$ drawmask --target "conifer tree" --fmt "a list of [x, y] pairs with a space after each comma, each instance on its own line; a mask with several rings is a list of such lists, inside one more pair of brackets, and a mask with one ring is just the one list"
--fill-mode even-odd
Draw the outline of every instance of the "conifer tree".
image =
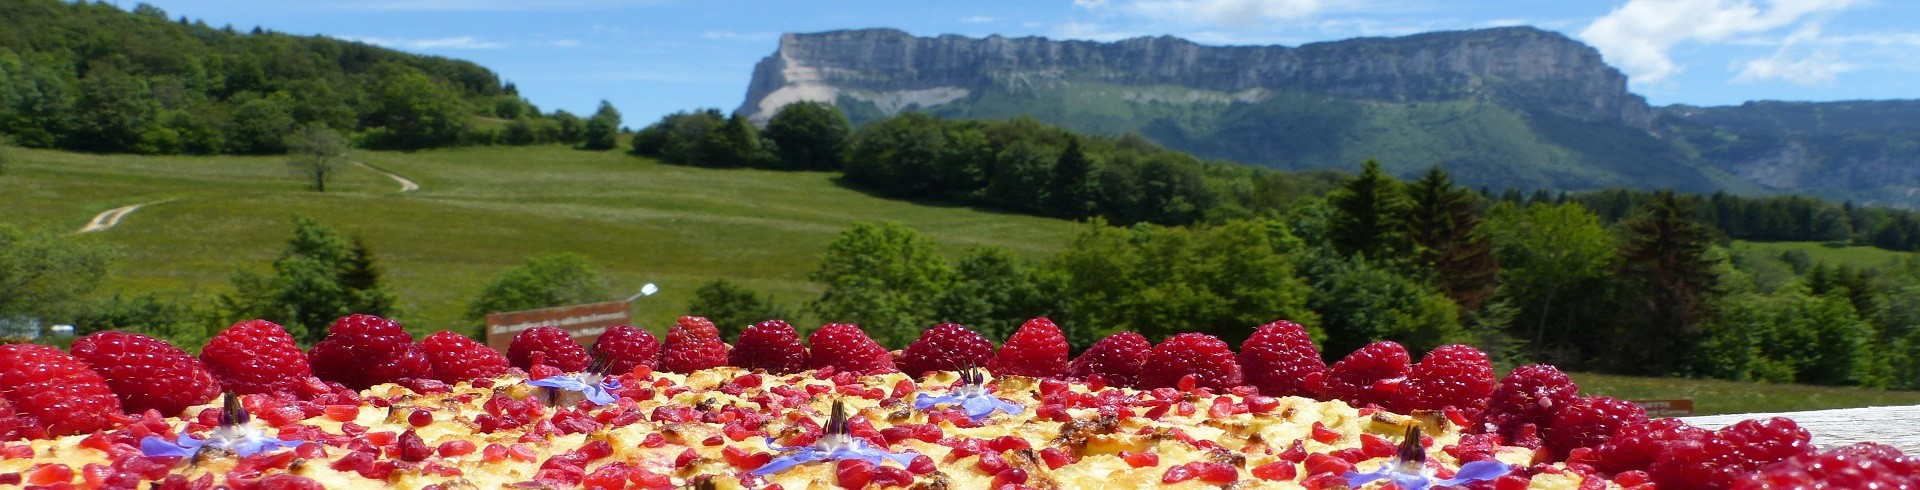
[[1401, 222], [1408, 205], [1399, 181], [1383, 172], [1377, 162], [1370, 160], [1363, 163], [1362, 172], [1331, 193], [1327, 199], [1336, 211], [1329, 234], [1335, 248], [1343, 254], [1361, 254], [1370, 259], [1376, 259], [1406, 248], [1406, 239]]
[[1473, 191], [1456, 186], [1445, 170], [1436, 165], [1409, 186], [1411, 205], [1406, 220], [1408, 234], [1417, 250], [1417, 260], [1433, 273], [1436, 285], [1467, 312], [1477, 310], [1495, 290], [1498, 265], [1492, 253], [1491, 241], [1476, 230], [1481, 221], [1479, 197]]
[[1629, 325], [1614, 345], [1622, 351], [1619, 360], [1638, 370], [1661, 373], [1683, 359], [1686, 339], [1699, 330], [1697, 321], [1705, 301], [1713, 292], [1715, 276], [1706, 254], [1711, 244], [1710, 229], [1693, 219], [1692, 203], [1680, 200], [1672, 191], [1662, 191], [1653, 196], [1639, 216], [1628, 223], [1626, 244], [1621, 248], [1621, 276], [1636, 285], [1644, 305], [1647, 322], [1641, 325]]

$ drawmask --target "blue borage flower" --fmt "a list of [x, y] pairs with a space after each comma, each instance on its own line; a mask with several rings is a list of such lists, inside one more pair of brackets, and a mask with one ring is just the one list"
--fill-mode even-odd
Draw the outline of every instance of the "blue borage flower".
[[1020, 414], [1025, 410], [1022, 405], [1004, 400], [992, 395], [985, 385], [985, 375], [972, 368], [960, 371], [962, 384], [954, 389], [952, 393], [944, 395], [917, 394], [914, 403], [916, 409], [924, 410], [938, 405], [958, 402], [970, 419], [976, 423], [988, 417], [996, 410], [1011, 414]]
[[1420, 429], [1416, 426], [1410, 428], [1395, 457], [1374, 471], [1363, 473], [1350, 471], [1344, 474], [1349, 487], [1358, 488], [1365, 484], [1379, 480], [1388, 480], [1404, 490], [1425, 490], [1432, 486], [1449, 486], [1494, 479], [1512, 472], [1512, 466], [1496, 461], [1480, 461], [1468, 463], [1460, 467], [1454, 477], [1446, 479], [1433, 479], [1437, 471], [1425, 466], [1425, 451], [1420, 446]]
[[771, 438], [766, 439], [769, 448], [779, 452], [792, 452], [775, 458], [759, 468], [752, 470], [752, 474], [764, 476], [806, 463], [831, 460], [860, 459], [878, 466], [886, 460], [891, 460], [904, 467], [920, 455], [912, 451], [896, 453], [870, 445], [865, 439], [853, 437], [849, 434], [848, 421], [843, 402], [836, 401], [827, 424], [823, 429], [823, 434], [814, 445], [801, 447], [785, 447], [775, 444]]
[[621, 388], [621, 384], [617, 381], [599, 373], [585, 372], [550, 377], [528, 382], [529, 385], [554, 389], [572, 391], [581, 393], [587, 400], [593, 402], [596, 406], [614, 403], [619, 398], [611, 393]]
[[142, 439], [140, 444], [143, 455], [150, 457], [189, 457], [206, 448], [214, 448], [230, 452], [243, 457], [274, 450], [295, 447], [306, 441], [290, 440], [266, 436], [260, 429], [249, 426], [250, 416], [241, 405], [237, 396], [228, 391], [224, 400], [221, 426], [213, 430], [206, 439], [197, 438], [183, 432], [172, 442], [157, 436], [148, 436]]

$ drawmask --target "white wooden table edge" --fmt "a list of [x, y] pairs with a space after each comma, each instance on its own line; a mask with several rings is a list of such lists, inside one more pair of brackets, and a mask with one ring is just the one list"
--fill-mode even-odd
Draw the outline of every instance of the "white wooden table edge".
[[1897, 448], [1909, 455], [1920, 455], [1920, 405], [1839, 409], [1793, 412], [1736, 414], [1684, 417], [1679, 418], [1692, 425], [1708, 429], [1715, 429], [1749, 419], [1760, 419], [1778, 416], [1790, 418], [1813, 436], [1812, 443], [1822, 449], [1844, 446], [1859, 442], [1877, 442]]

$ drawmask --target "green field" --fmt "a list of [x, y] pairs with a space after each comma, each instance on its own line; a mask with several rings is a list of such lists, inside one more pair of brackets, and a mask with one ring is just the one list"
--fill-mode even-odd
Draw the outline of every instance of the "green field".
[[[1057, 251], [1078, 226], [1064, 221], [879, 199], [838, 186], [830, 173], [706, 169], [664, 165], [614, 152], [586, 152], [557, 147], [471, 148], [410, 153], [362, 152], [356, 157], [419, 182], [422, 190], [401, 194], [396, 183], [368, 169], [350, 168], [323, 194], [305, 190], [279, 157], [151, 157], [15, 150], [20, 160], [0, 175], [0, 221], [74, 231], [100, 211], [130, 204], [160, 201], [126, 217], [116, 228], [83, 237], [113, 244], [124, 253], [104, 292], [214, 294], [230, 290], [228, 278], [238, 267], [264, 270], [289, 237], [293, 213], [315, 216], [346, 233], [362, 235], [380, 259], [406, 313], [400, 318], [415, 334], [468, 327], [464, 305], [489, 279], [536, 253], [571, 251], [592, 257], [620, 297], [645, 282], [661, 283], [662, 293], [637, 305], [636, 320], [657, 332], [683, 311], [694, 287], [717, 277], [742, 282], [795, 309], [820, 291], [805, 278], [824, 246], [852, 221], [894, 220], [931, 234], [951, 254], [973, 245], [1000, 245], [1034, 258]], [[1574, 373], [1584, 392], [1636, 399], [1693, 398], [1700, 414], [1799, 410], [1859, 406], [1920, 404], [1920, 393], [1823, 387], [1629, 377]], [[1805, 247], [1817, 257], [1855, 257], [1858, 264], [1883, 263], [1895, 253], [1871, 249], [1826, 249], [1815, 244], [1742, 243], [1741, 247]]]
[[355, 158], [413, 179], [423, 188], [402, 195], [393, 181], [366, 168], [348, 168], [325, 194], [308, 191], [279, 157], [153, 157], [16, 150], [18, 161], [0, 175], [0, 221], [76, 231], [96, 213], [123, 205], [159, 201], [126, 216], [116, 228], [85, 236], [113, 244], [124, 252], [104, 292], [216, 293], [230, 290], [229, 277], [238, 268], [266, 269], [291, 234], [293, 214], [311, 215], [345, 233], [363, 236], [384, 267], [405, 313], [400, 318], [415, 333], [466, 328], [465, 305], [496, 274], [542, 252], [577, 252], [592, 258], [620, 298], [647, 282], [660, 283], [662, 293], [640, 301], [635, 313], [638, 324], [659, 332], [684, 310], [695, 286], [719, 277], [738, 281], [795, 309], [820, 293], [806, 278], [826, 244], [853, 221], [895, 220], [929, 234], [951, 253], [976, 245], [1002, 246], [1036, 258], [1056, 250], [1078, 225], [1065, 221], [879, 199], [836, 185], [830, 173], [706, 169], [666, 165], [616, 152], [591, 152], [548, 146], [469, 148], [408, 153], [360, 152]]
[[1569, 373], [1584, 395], [1602, 395], [1625, 399], [1694, 399], [1696, 415], [1743, 413], [1763, 413], [1876, 406], [1920, 405], [1920, 392], [1878, 390], [1856, 388], [1708, 380], [1635, 377], [1588, 373]]
[[1769, 242], [1735, 241], [1734, 251], [1752, 250], [1761, 252], [1771, 257], [1779, 257], [1781, 253], [1789, 251], [1802, 251], [1816, 262], [1823, 262], [1831, 266], [1845, 265], [1855, 269], [1883, 269], [1895, 260], [1913, 256], [1911, 252], [1892, 251], [1870, 246], [1831, 247], [1819, 242]]

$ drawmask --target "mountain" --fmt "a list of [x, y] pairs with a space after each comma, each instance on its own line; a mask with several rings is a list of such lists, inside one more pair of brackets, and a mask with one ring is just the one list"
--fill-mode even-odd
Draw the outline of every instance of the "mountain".
[[1883, 101], [1803, 102], [1759, 101], [1728, 107], [1699, 107], [1678, 105], [1661, 108], [1658, 122], [1662, 131], [1694, 149], [1708, 165], [1769, 189], [1814, 194], [1866, 204], [1920, 208], [1920, 135], [1920, 100], [1891, 100]]
[[898, 30], [874, 29], [783, 35], [776, 52], [758, 63], [739, 113], [762, 122], [784, 104], [801, 100], [833, 102], [858, 123], [912, 110], [954, 118], [1008, 118], [1025, 115], [1080, 131], [1108, 134], [1138, 133], [1168, 147], [1211, 158], [1285, 169], [1354, 168], [1371, 157], [1399, 176], [1410, 176], [1438, 163], [1467, 185], [1572, 190], [1606, 187], [1801, 194], [1887, 206], [1920, 208], [1920, 101], [1756, 102], [1727, 107], [1651, 106], [1628, 90], [1625, 75], [1604, 63], [1596, 49], [1559, 34], [1527, 26], [1282, 46], [1206, 46], [1167, 36], [1111, 42], [1056, 41], [1035, 37], [916, 37]]

